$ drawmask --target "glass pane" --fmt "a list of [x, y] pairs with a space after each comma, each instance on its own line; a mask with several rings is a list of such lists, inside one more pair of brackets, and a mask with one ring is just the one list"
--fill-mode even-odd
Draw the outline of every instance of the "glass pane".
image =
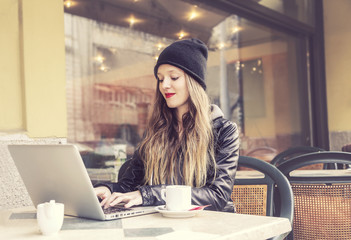
[[191, 5], [188, 1], [170, 0], [152, 0], [135, 1], [125, 0], [113, 1], [103, 1], [96, 5], [97, 1], [78, 2], [65, 9], [66, 62], [67, 74], [68, 141], [78, 144], [92, 180], [116, 181], [119, 167], [127, 158], [131, 157], [143, 135], [149, 114], [152, 108], [156, 85], [153, 70], [157, 56], [164, 47], [178, 39], [192, 37], [199, 38], [207, 44], [209, 49], [207, 80], [207, 91], [213, 103], [219, 105], [227, 118], [237, 123], [241, 132], [241, 154], [254, 156], [270, 161], [275, 154], [291, 146], [307, 144], [303, 138], [301, 122], [304, 117], [301, 113], [308, 109], [308, 104], [299, 102], [301, 85], [306, 76], [298, 76], [301, 67], [297, 64], [301, 56], [295, 56], [298, 49], [298, 39], [223, 11], [203, 5]]
[[310, 25], [314, 27], [314, 1], [308, 0], [258, 0], [260, 1], [253, 0], [258, 3], [273, 10], [277, 11], [297, 20]]
[[241, 154], [254, 156], [269, 161], [278, 153], [292, 146], [309, 145], [308, 139], [304, 139], [302, 132], [302, 121], [307, 117], [302, 115], [303, 110], [308, 110], [308, 102], [303, 102], [302, 89], [306, 81], [304, 76], [300, 76], [302, 66], [298, 64], [300, 56], [295, 56], [300, 48], [300, 40], [294, 36], [269, 28], [236, 16], [230, 16], [214, 28], [214, 34], [209, 43], [210, 47], [214, 50], [209, 68], [208, 91], [214, 102], [219, 104], [230, 119], [241, 126]]

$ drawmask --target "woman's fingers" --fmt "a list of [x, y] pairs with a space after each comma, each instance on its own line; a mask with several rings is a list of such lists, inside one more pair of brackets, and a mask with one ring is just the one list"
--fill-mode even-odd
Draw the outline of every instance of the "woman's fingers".
[[133, 191], [135, 192], [130, 192], [126, 194], [128, 196], [127, 201], [123, 201], [127, 203], [123, 206], [127, 208], [134, 206], [135, 205], [141, 205], [142, 203], [142, 199], [140, 191]]
[[117, 198], [118, 199], [121, 195], [122, 197], [123, 193], [114, 192], [108, 197], [110, 198], [106, 198], [103, 205], [105, 209], [109, 207], [114, 206], [118, 203], [122, 201], [120, 201], [118, 202], [113, 204], [112, 206], [112, 202], [115, 202]]
[[135, 192], [121, 193], [115, 192], [111, 194], [111, 196], [107, 199], [104, 200], [102, 205], [106, 208], [113, 206], [115, 206], [121, 202], [126, 203], [124, 206], [125, 207], [131, 207], [135, 205], [140, 205], [142, 204], [142, 200], [141, 196], [140, 191], [133, 191]]
[[131, 200], [130, 197], [124, 194], [125, 195], [118, 195], [110, 204], [110, 206], [115, 206], [120, 203], [122, 202], [127, 203]]
[[95, 194], [99, 197], [103, 196], [105, 192], [105, 189], [104, 189], [100, 187], [96, 187], [98, 188], [94, 188]]
[[94, 188], [95, 194], [102, 200], [100, 204], [102, 207], [105, 203], [109, 198], [111, 194], [110, 190], [107, 187], [104, 186], [100, 187]]
[[133, 199], [131, 200], [123, 206], [126, 208], [129, 208], [135, 205], [140, 205], [138, 204], [136, 199]]
[[106, 198], [102, 199], [102, 201], [100, 203], [101, 206], [105, 206], [106, 202], [107, 202], [108, 198]]

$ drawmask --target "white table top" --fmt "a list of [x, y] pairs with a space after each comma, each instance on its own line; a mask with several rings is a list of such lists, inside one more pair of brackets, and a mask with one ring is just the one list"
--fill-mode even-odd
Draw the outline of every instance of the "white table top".
[[200, 240], [213, 239], [226, 239], [255, 240], [265, 239], [291, 231], [291, 226], [289, 220], [285, 218], [270, 217], [208, 211], [203, 211], [191, 218], [167, 218], [158, 213], [139, 216], [110, 221], [96, 221], [83, 219], [79, 218], [65, 217], [63, 228], [56, 236], [47, 236], [41, 235], [36, 219], [35, 211], [34, 207], [27, 207], [11, 210], [0, 210], [0, 239], [53, 239], [57, 240], [82, 239], [86, 240], [95, 239], [140, 239], [144, 240], [155, 239], [161, 240], [184, 239]]
[[295, 170], [290, 173], [290, 176], [299, 177], [341, 177], [346, 176], [350, 177], [351, 175], [351, 169], [342, 169], [338, 170], [329, 169], [325, 170]]

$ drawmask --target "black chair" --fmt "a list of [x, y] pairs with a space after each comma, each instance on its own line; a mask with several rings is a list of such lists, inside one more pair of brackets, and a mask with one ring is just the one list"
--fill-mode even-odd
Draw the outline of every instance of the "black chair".
[[[239, 156], [239, 166], [243, 166], [257, 171], [264, 176], [258, 177], [254, 177], [250, 176], [253, 171], [247, 171], [247, 176], [243, 176], [238, 172], [231, 197], [238, 213], [257, 215], [276, 216], [288, 218], [291, 223], [293, 222], [293, 211], [294, 207], [293, 194], [291, 187], [286, 177], [274, 166], [262, 160], [246, 156]], [[288, 233], [273, 238], [274, 240], [279, 239], [283, 239]], [[274, 197], [275, 194], [280, 197]]]
[[351, 170], [332, 170], [328, 169], [314, 170], [306, 170], [294, 171], [304, 167], [316, 164], [351, 164], [351, 153], [325, 151], [323, 152], [311, 153], [298, 156], [281, 163], [278, 167], [281, 171], [290, 181], [294, 194], [294, 199], [295, 203], [293, 231], [289, 234], [288, 239], [339, 239], [351, 239]]
[[318, 152], [325, 151], [324, 149], [318, 147], [306, 146], [295, 146], [297, 147], [292, 147], [278, 154], [274, 157], [270, 163], [274, 165], [275, 166], [279, 166], [279, 165], [287, 160], [297, 156], [305, 154], [314, 152]]

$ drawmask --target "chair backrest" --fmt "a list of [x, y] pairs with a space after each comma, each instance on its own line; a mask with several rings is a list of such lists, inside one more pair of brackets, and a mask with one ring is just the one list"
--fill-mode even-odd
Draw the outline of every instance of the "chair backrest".
[[[247, 177], [241, 175], [236, 178], [231, 197], [238, 213], [259, 215], [276, 216], [288, 218], [291, 223], [293, 222], [293, 211], [294, 207], [293, 194], [290, 184], [286, 177], [274, 166], [262, 160], [246, 156], [239, 156], [239, 166], [247, 167], [255, 170], [262, 174], [262, 177], [252, 177], [252, 170]], [[276, 239], [283, 239], [286, 234], [273, 238]], [[279, 194], [277, 198], [274, 197], [275, 194]]]
[[303, 167], [314, 164], [351, 164], [351, 153], [323, 151], [323, 152], [311, 153], [295, 157], [284, 162], [278, 167], [291, 183], [294, 194], [295, 204], [293, 230], [287, 239], [350, 239], [351, 233], [351, 170], [306, 170], [294, 171]]
[[347, 144], [343, 145], [341, 150], [344, 152], [351, 152], [351, 144]]
[[270, 163], [274, 165], [275, 166], [279, 166], [279, 165], [287, 160], [297, 156], [305, 154], [314, 152], [318, 152], [325, 151], [324, 149], [318, 147], [308, 146], [294, 146], [296, 147], [292, 147], [278, 154], [274, 157]]

